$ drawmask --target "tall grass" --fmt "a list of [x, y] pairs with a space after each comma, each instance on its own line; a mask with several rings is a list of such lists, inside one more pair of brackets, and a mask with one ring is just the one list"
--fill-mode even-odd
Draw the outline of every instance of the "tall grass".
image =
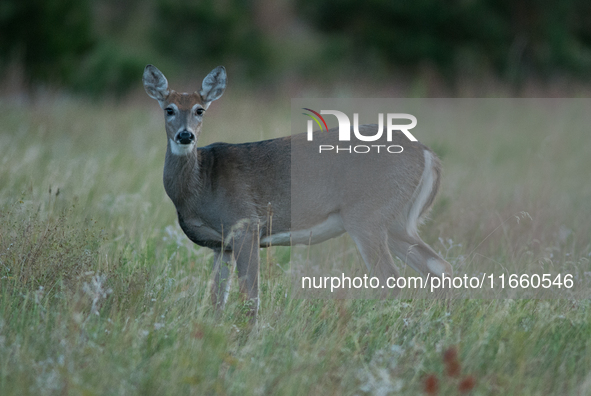
[[[270, 394], [423, 394], [428, 378], [436, 378], [439, 394], [457, 394], [460, 381], [470, 375], [476, 381], [472, 394], [591, 395], [591, 342], [590, 303], [586, 300], [454, 300], [449, 302], [425, 300], [304, 300], [291, 298], [288, 249], [273, 248], [262, 252], [261, 284], [262, 302], [258, 324], [250, 330], [238, 293], [233, 289], [227, 309], [219, 319], [212, 310], [207, 289], [212, 263], [212, 252], [192, 245], [177, 227], [174, 207], [163, 191], [161, 176], [166, 141], [160, 111], [155, 103], [124, 105], [88, 103], [60, 98], [44, 102], [17, 105], [4, 100], [0, 117], [0, 395], [47, 394], [97, 395]], [[445, 170], [443, 189], [422, 235], [461, 272], [464, 266], [491, 260], [498, 263], [550, 261], [559, 267], [571, 262], [588, 263], [591, 241], [588, 220], [591, 216], [589, 179], [591, 139], [586, 130], [560, 123], [552, 135], [541, 136], [539, 130], [500, 130], [493, 136], [462, 128], [420, 138], [442, 156]], [[202, 145], [216, 141], [239, 142], [289, 134], [289, 103], [245, 101], [230, 93], [212, 106], [205, 121]], [[451, 347], [457, 349], [460, 373], [448, 373], [443, 354]], [[514, 220], [519, 211], [527, 211], [532, 219]], [[263, 105], [274, 111], [259, 111]]]

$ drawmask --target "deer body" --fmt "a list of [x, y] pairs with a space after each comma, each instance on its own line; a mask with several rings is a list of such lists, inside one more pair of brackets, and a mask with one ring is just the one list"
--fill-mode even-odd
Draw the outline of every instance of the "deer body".
[[[298, 164], [292, 170], [291, 155], [296, 152], [298, 159], [306, 156], [300, 150], [306, 138], [305, 134], [257, 142], [238, 144], [217, 143], [201, 148], [195, 146], [201, 131], [202, 116], [211, 103], [222, 95], [226, 85], [225, 69], [218, 67], [205, 78], [200, 92], [181, 94], [169, 90], [164, 74], [149, 64], [144, 71], [144, 86], [148, 95], [157, 100], [165, 113], [168, 140], [163, 179], [166, 192], [176, 207], [179, 224], [187, 236], [196, 244], [213, 249], [215, 253], [212, 298], [217, 308], [222, 308], [228, 295], [230, 275], [236, 263], [241, 292], [252, 302], [252, 315], [256, 316], [258, 305], [259, 248], [272, 245], [315, 244], [348, 232], [355, 242], [370, 273], [384, 282], [388, 276], [399, 276], [390, 252], [392, 252], [423, 275], [451, 275], [451, 266], [420, 239], [416, 227], [431, 205], [439, 187], [440, 164], [436, 156], [420, 142], [409, 142], [400, 132], [390, 144], [404, 143], [404, 155], [367, 156], [367, 163], [359, 168], [349, 167], [347, 155], [328, 152]], [[338, 131], [332, 131], [314, 134], [314, 141], [320, 144], [338, 144]], [[380, 184], [366, 176], [367, 168], [384, 174]], [[364, 125], [359, 128], [364, 135], [374, 135], [377, 125]]]
[[[222, 249], [224, 236], [228, 236], [234, 225], [246, 219], [257, 222], [258, 232], [261, 237], [269, 234], [267, 220], [270, 202], [272, 208], [287, 208], [287, 212], [281, 210], [273, 213], [273, 227], [277, 231], [289, 231], [290, 214], [289, 210], [290, 182], [290, 151], [289, 138], [237, 145], [218, 143], [198, 149], [186, 156], [177, 156], [167, 151], [163, 178], [166, 192], [176, 206], [180, 226], [189, 238], [196, 244], [214, 249]], [[250, 161], [263, 145], [272, 147], [275, 151], [270, 155], [258, 159], [258, 164], [264, 164], [264, 168], [276, 170], [274, 177], [287, 182], [271, 185], [266, 179], [249, 180], [248, 175], [251, 165]], [[246, 183], [236, 183], [235, 180], [244, 180]], [[269, 244], [260, 242], [261, 247], [265, 247]]]

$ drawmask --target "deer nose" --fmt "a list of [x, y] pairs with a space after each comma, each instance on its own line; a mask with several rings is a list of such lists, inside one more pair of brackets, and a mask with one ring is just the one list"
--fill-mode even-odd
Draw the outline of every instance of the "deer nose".
[[189, 144], [195, 141], [195, 135], [191, 132], [187, 130], [184, 130], [177, 134], [177, 139], [180, 144]]

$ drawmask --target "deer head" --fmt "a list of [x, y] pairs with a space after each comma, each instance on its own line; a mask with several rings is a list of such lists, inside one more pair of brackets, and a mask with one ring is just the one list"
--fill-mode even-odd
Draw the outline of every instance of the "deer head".
[[222, 66], [217, 67], [205, 77], [200, 90], [192, 93], [180, 93], [169, 89], [167, 80], [161, 71], [152, 65], [146, 65], [143, 75], [143, 84], [148, 95], [159, 102], [160, 106], [164, 111], [166, 132], [171, 153], [179, 156], [186, 155], [192, 152], [200, 134], [203, 117], [211, 102], [221, 97], [227, 85], [226, 69]]

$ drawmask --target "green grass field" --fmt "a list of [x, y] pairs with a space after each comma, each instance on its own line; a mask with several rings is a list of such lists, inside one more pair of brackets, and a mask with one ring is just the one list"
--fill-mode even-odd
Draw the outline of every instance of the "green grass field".
[[[261, 252], [261, 308], [258, 323], [250, 330], [241, 300], [234, 288], [222, 318], [214, 317], [207, 290], [212, 264], [212, 253], [189, 242], [176, 223], [175, 210], [164, 191], [161, 181], [166, 139], [157, 103], [105, 104], [50, 97], [31, 105], [3, 101], [0, 116], [0, 395], [224, 395], [421, 395], [430, 379], [437, 378], [440, 395], [457, 395], [459, 384], [467, 378], [475, 380], [473, 395], [591, 395], [591, 305], [588, 300], [383, 300], [316, 300], [291, 298], [288, 248], [273, 248]], [[461, 273], [488, 262], [503, 267], [549, 265], [559, 271], [575, 267], [590, 270], [591, 220], [591, 135], [585, 122], [568, 121], [586, 116], [561, 106], [551, 108], [560, 116], [548, 133], [535, 128], [498, 128], [494, 135], [475, 130], [474, 122], [459, 120], [460, 128], [420, 137], [442, 157], [444, 172], [443, 187], [421, 235]], [[200, 146], [217, 141], [244, 142], [289, 134], [289, 102], [247, 98], [246, 93], [229, 92], [208, 111]], [[461, 371], [449, 373], [443, 355], [450, 348], [457, 351]], [[497, 122], [483, 113], [478, 119], [485, 123]]]

